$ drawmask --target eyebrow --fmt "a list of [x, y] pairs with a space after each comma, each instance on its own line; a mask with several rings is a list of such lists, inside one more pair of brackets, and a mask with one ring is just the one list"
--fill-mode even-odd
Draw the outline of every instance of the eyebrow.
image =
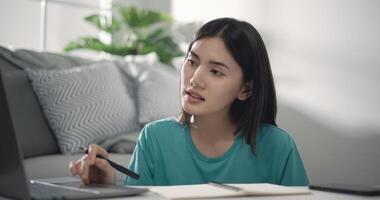
[[[227, 65], [223, 63], [218, 61], [210, 60], [209, 63], [214, 65], [218, 65], [223, 67], [227, 69], [227, 70], [231, 70], [230, 69]], [[190, 55], [196, 58], [196, 59], [200, 60], [200, 58], [195, 52], [191, 51], [190, 50]]]

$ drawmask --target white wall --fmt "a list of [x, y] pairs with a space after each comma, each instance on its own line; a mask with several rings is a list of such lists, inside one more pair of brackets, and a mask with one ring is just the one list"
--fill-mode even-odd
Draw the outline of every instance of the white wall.
[[[64, 47], [71, 41], [76, 39], [83, 35], [98, 36], [99, 32], [96, 28], [84, 21], [84, 17], [93, 14], [98, 14], [101, 0], [56, 0], [51, 1], [47, 0], [47, 16], [46, 26], [47, 30], [46, 39], [46, 51], [62, 52]], [[11, 46], [18, 48], [24, 48], [40, 50], [40, 0], [0, 0], [0, 26], [2, 27], [0, 31], [0, 45]], [[115, 0], [112, 2], [130, 5], [134, 5], [145, 8], [152, 9], [156, 9], [165, 12], [170, 13], [170, 0], [163, 0], [159, 1], [149, 0]], [[59, 3], [59, 1], [67, 2], [65, 3]], [[72, 5], [73, 3], [78, 5]]]
[[212, 0], [206, 1], [195, 0], [191, 1], [172, 1], [172, 12], [177, 20], [185, 22], [195, 20], [207, 21], [219, 17], [233, 17], [249, 21], [256, 27], [261, 34], [267, 46], [275, 79], [279, 101], [278, 121], [279, 125], [293, 134], [303, 158], [312, 182], [347, 182], [375, 184], [380, 184], [380, 122], [380, 95], [378, 87], [380, 83], [380, 36], [380, 1], [374, 0], [263, 0]]
[[38, 40], [39, 36], [39, 4], [37, 1], [23, 0], [7, 0], [0, 2], [0, 24], [1, 28], [0, 33], [0, 45], [5, 45], [22, 46], [28, 48], [38, 48], [39, 42]]
[[[0, 33], [0, 45], [8, 45], [19, 48], [25, 48], [37, 50], [40, 50], [40, 0], [2, 0], [0, 3], [0, 26], [4, 27]], [[46, 50], [50, 51], [61, 52], [68, 42], [75, 39], [84, 34], [97, 36], [98, 32], [94, 27], [84, 22], [83, 18], [90, 14], [95, 14], [98, 12], [99, 2], [97, 1], [83, 0], [79, 3], [87, 5], [90, 7], [74, 6], [53, 2], [47, 2], [46, 25]], [[70, 0], [65, 0], [69, 3], [76, 1]]]

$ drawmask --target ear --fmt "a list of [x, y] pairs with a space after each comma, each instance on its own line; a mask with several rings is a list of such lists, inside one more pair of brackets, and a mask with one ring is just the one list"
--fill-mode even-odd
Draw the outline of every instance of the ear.
[[238, 96], [236, 97], [240, 100], [243, 101], [250, 97], [252, 95], [252, 91], [251, 91], [253, 86], [252, 85], [252, 81], [248, 82], [246, 82], [242, 88]]

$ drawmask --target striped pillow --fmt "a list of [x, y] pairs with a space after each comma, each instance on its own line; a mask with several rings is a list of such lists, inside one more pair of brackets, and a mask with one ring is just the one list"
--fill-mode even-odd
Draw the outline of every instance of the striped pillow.
[[137, 129], [137, 122], [134, 102], [128, 94], [127, 89], [123, 83], [117, 67], [111, 62], [102, 62], [86, 66], [82, 66], [69, 69], [51, 70], [25, 70], [28, 76], [49, 124], [56, 136], [60, 149], [62, 153], [74, 153], [79, 152], [79, 147], [85, 147], [92, 143], [97, 143], [109, 137], [129, 133]]

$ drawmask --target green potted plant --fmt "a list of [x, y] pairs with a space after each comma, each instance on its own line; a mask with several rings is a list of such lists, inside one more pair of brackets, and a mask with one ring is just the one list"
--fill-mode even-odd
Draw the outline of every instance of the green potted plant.
[[95, 26], [100, 30], [109, 33], [112, 37], [111, 43], [104, 43], [96, 37], [88, 36], [83, 36], [76, 40], [70, 42], [64, 49], [67, 52], [77, 49], [89, 49], [97, 51], [103, 51], [110, 54], [123, 56], [130, 55], [142, 55], [154, 52], [158, 55], [160, 61], [167, 64], [172, 65], [172, 59], [175, 57], [182, 56], [183, 53], [170, 34], [170, 26], [173, 19], [167, 14], [155, 11], [139, 9], [133, 6], [128, 7], [119, 5], [115, 5], [113, 8], [112, 20], [107, 20], [105, 16], [96, 14], [85, 17], [85, 20], [89, 23]]

